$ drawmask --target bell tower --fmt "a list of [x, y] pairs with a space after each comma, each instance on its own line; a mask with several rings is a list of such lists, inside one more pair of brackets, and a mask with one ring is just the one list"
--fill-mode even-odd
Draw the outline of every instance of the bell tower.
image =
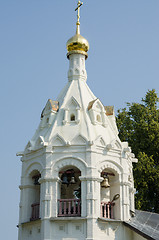
[[98, 98], [96, 98], [86, 83], [87, 77], [85, 62], [88, 56], [89, 44], [87, 40], [80, 34], [80, 10], [82, 3], [78, 0], [77, 13], [76, 34], [67, 41], [67, 57], [69, 61], [68, 82], [56, 100], [48, 100], [42, 112], [40, 123], [33, 137], [28, 143], [23, 151], [18, 154], [21, 158], [22, 164], [21, 183], [20, 188], [21, 192], [19, 222], [19, 240], [79, 240], [129, 239], [126, 234], [121, 222], [129, 220], [134, 209], [134, 185], [132, 168], [132, 162], [137, 162], [127, 142], [121, 142], [118, 136], [118, 132], [115, 120], [114, 109], [110, 106], [104, 106]]

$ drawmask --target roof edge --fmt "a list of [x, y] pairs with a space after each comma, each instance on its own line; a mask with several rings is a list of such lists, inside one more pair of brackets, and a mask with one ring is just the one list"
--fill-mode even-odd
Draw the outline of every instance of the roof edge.
[[144, 237], [149, 240], [157, 240], [155, 238], [151, 237], [148, 235], [139, 230], [131, 225], [127, 222], [125, 222], [123, 221], [124, 226], [125, 226], [136, 232], [138, 234], [142, 236], [143, 237]]

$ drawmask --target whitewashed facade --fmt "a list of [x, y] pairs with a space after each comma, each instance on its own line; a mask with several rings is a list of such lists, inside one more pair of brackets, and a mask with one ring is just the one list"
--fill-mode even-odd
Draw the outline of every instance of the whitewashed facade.
[[[28, 143], [24, 151], [19, 153], [22, 162], [20, 211], [19, 222], [19, 240], [79, 240], [132, 239], [145, 239], [127, 228], [123, 225], [123, 221], [128, 221], [134, 211], [134, 185], [132, 169], [132, 162], [137, 162], [130, 148], [126, 142], [121, 142], [118, 135], [114, 112], [112, 107], [105, 107], [101, 102], [91, 91], [86, 83], [87, 77], [85, 62], [87, 55], [84, 48], [68, 51], [69, 66], [68, 75], [68, 82], [55, 101], [49, 99], [42, 113], [40, 124], [33, 137]], [[102, 187], [103, 177], [106, 173], [110, 187], [106, 188]], [[112, 201], [115, 195], [119, 199]], [[78, 31], [75, 36], [80, 33]]]

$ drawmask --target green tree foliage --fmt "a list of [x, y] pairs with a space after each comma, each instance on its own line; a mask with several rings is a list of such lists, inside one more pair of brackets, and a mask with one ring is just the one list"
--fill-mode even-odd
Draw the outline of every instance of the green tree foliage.
[[142, 99], [141, 103], [127, 103], [127, 107], [118, 111], [117, 118], [117, 124], [121, 141], [128, 141], [128, 142], [132, 149], [132, 151], [138, 159], [138, 163], [134, 165], [134, 178], [136, 190], [136, 208], [139, 209], [159, 213], [159, 109], [157, 108], [157, 104], [159, 101], [159, 99], [154, 89], [147, 92], [145, 98]]

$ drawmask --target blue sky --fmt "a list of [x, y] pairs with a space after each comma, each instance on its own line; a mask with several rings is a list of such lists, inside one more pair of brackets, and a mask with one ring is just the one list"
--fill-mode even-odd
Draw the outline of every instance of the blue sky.
[[[78, 1], [71, 0], [0, 0], [0, 80], [1, 84], [0, 91], [1, 117], [0, 121], [1, 131], [1, 196], [0, 200], [1, 212], [0, 224], [1, 228], [1, 237], [7, 239], [17, 239], [17, 232], [16, 225], [18, 222], [19, 189], [21, 169], [21, 163], [19, 157], [16, 157], [16, 152], [23, 150], [28, 141], [31, 139], [39, 123], [41, 111], [49, 98], [55, 100], [67, 81], [68, 61], [66, 57], [66, 43], [69, 38], [75, 34], [75, 30], [76, 14], [74, 10]], [[87, 83], [96, 96], [102, 101], [104, 105], [114, 105], [116, 110], [125, 106], [125, 102], [139, 102], [148, 89], [155, 88], [158, 94], [159, 90], [159, 0], [101, 0], [97, 1], [93, 0], [86, 1], [83, 0], [84, 4], [81, 8], [81, 34], [88, 39], [90, 46], [89, 55], [86, 65], [88, 77]]]

